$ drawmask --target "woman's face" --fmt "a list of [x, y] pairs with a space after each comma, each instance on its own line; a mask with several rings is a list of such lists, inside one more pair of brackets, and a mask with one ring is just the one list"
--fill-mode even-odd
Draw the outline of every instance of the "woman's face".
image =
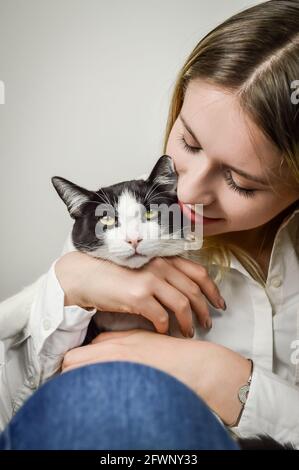
[[178, 199], [183, 204], [203, 204], [203, 217], [219, 219], [212, 222], [204, 221], [204, 236], [252, 229], [264, 225], [299, 198], [299, 187], [294, 182], [291, 174], [285, 164], [280, 165], [280, 156], [277, 148], [266, 138], [249, 117], [245, 115], [238, 104], [237, 98], [231, 93], [201, 80], [194, 80], [189, 83], [181, 111], [172, 128], [165, 152], [173, 158], [175, 168], [178, 174]]

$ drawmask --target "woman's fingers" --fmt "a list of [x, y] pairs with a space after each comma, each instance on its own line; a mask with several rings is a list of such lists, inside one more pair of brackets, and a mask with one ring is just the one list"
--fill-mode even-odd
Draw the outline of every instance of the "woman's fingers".
[[193, 320], [191, 306], [188, 298], [179, 291], [174, 287], [170, 285], [167, 281], [160, 280], [154, 287], [154, 294], [158, 299], [161, 303], [174, 312], [180, 327], [182, 334], [187, 337], [193, 337]]
[[189, 300], [192, 308], [198, 318], [200, 325], [205, 328], [210, 328], [211, 322], [208, 306], [199, 286], [186, 275], [178, 269], [172, 266], [171, 266], [166, 276], [166, 281], [170, 283], [174, 287], [178, 290], [182, 292]]
[[184, 273], [197, 284], [200, 288], [202, 292], [213, 305], [217, 308], [226, 309], [225, 302], [221, 295], [217, 286], [214, 282], [209, 276], [207, 269], [203, 266], [190, 260], [180, 257], [177, 256], [173, 257], [165, 258], [166, 261], [180, 270]]
[[169, 317], [168, 313], [158, 301], [152, 296], [147, 297], [142, 299], [137, 299], [136, 305], [133, 313], [141, 315], [153, 323], [158, 333], [165, 334], [168, 332], [169, 326]]

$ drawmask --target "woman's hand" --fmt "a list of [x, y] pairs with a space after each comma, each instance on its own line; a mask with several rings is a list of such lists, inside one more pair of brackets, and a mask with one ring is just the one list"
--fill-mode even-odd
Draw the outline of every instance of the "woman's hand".
[[251, 365], [247, 359], [227, 348], [210, 342], [172, 337], [163, 335], [148, 331], [136, 329], [124, 332], [107, 332], [99, 334], [89, 345], [73, 349], [66, 353], [62, 366], [63, 372], [89, 364], [110, 361], [129, 361], [143, 364], [157, 368], [175, 377], [196, 392], [207, 404], [225, 423], [230, 425], [236, 422], [241, 410], [241, 405], [237, 396], [239, 388], [246, 383], [250, 375]]
[[174, 312], [183, 335], [193, 337], [192, 316], [192, 308], [196, 314], [202, 327], [211, 328], [211, 321], [205, 296], [217, 308], [223, 308], [224, 305], [217, 286], [209, 277], [206, 269], [199, 264], [180, 257], [155, 258], [141, 268], [135, 270], [115, 264], [107, 260], [97, 259], [80, 252], [70, 252], [61, 257], [55, 264], [56, 275], [65, 293], [65, 305], [78, 305], [84, 308], [96, 308], [100, 311], [140, 314], [152, 322], [159, 333], [167, 333], [169, 326], [169, 316], [164, 306]]

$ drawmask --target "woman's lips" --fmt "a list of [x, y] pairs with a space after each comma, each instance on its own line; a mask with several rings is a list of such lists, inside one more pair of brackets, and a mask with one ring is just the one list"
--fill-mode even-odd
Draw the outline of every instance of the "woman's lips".
[[214, 223], [223, 219], [217, 218], [210, 218], [202, 216], [198, 214], [192, 209], [190, 204], [185, 204], [180, 201], [179, 200], [179, 204], [181, 208], [181, 209], [188, 219], [189, 218], [194, 224], [194, 222], [206, 224], [210, 223]]

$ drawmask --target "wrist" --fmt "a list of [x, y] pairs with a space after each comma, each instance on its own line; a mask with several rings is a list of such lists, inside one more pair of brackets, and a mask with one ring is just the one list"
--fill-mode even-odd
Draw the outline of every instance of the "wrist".
[[238, 393], [238, 397], [241, 408], [238, 414], [236, 419], [230, 424], [227, 426], [232, 427], [238, 426], [241, 419], [242, 415], [247, 399], [252, 379], [253, 370], [254, 366], [252, 359], [247, 359], [250, 364], [250, 375], [246, 383], [245, 383], [239, 388]]
[[86, 283], [86, 270], [90, 269], [90, 265], [96, 262], [89, 256], [81, 252], [73, 251], [75, 252], [70, 252], [62, 256], [55, 264], [55, 274], [64, 292], [64, 306], [78, 305], [79, 306], [86, 309], [94, 307], [89, 300], [86, 292], [82, 291], [83, 279]]
[[[230, 427], [237, 426], [239, 422], [245, 405], [245, 401], [243, 401], [244, 394], [242, 393], [243, 387], [247, 386], [247, 394], [250, 385], [252, 370], [252, 361], [242, 357], [243, 364], [240, 363], [240, 368], [236, 374], [236, 378], [229, 392], [230, 396], [227, 397], [227, 401], [226, 405], [225, 412], [223, 410], [223, 420], [226, 425]], [[240, 396], [243, 398], [241, 403]]]
[[[209, 355], [210, 363], [206, 365], [204, 373], [200, 376], [199, 394], [207, 404], [221, 419], [227, 426], [232, 426], [237, 422], [242, 410], [244, 406], [240, 401], [238, 395], [240, 388], [247, 383], [251, 373], [251, 362], [239, 354], [220, 345], [210, 344], [211, 353]], [[213, 373], [211, 373], [211, 362], [213, 361], [215, 367], [212, 367]]]

